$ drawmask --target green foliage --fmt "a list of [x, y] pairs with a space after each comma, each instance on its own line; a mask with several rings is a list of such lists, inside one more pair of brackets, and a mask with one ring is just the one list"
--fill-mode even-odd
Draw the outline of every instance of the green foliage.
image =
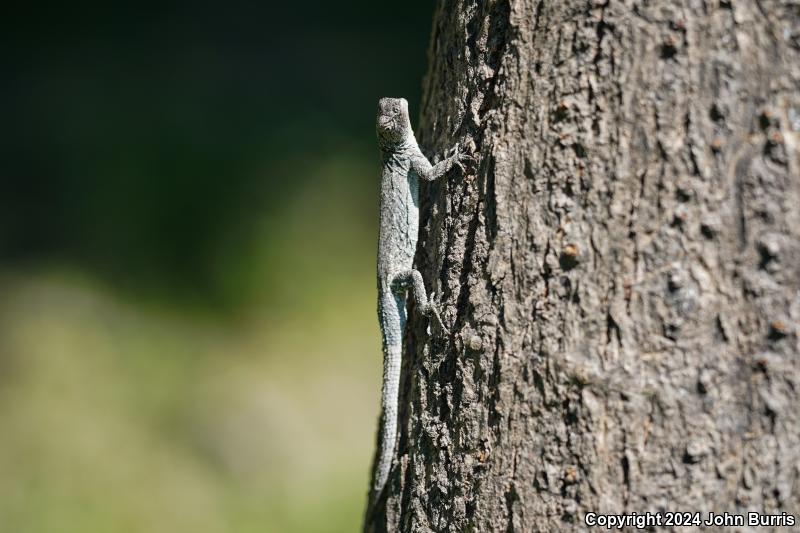
[[291, 310], [277, 320], [268, 313], [248, 315], [246, 323], [233, 327], [205, 319], [122, 303], [100, 288], [52, 277], [8, 278], [0, 321], [3, 374], [0, 389], [0, 529], [4, 531], [85, 533], [113, 531], [132, 532], [352, 531], [361, 520], [377, 410], [380, 360], [371, 289], [344, 278], [350, 297], [340, 306], [315, 310], [312, 330], [302, 309]]

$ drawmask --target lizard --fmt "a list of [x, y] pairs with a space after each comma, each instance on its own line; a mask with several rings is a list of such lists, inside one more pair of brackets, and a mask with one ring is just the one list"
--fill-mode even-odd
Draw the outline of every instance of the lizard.
[[407, 100], [400, 98], [383, 98], [379, 100], [376, 129], [381, 156], [378, 257], [377, 262], [378, 315], [382, 338], [383, 362], [383, 376], [381, 406], [380, 448], [374, 477], [373, 494], [376, 501], [388, 479], [392, 464], [397, 435], [398, 396], [402, 355], [402, 340], [406, 322], [406, 292], [410, 290], [416, 302], [416, 308], [422, 315], [432, 317], [443, 332], [448, 333], [441, 319], [435, 293], [427, 297], [423, 279], [419, 271], [413, 268], [413, 260], [417, 246], [419, 221], [419, 180], [433, 181], [443, 176], [455, 165], [463, 169], [462, 164], [472, 158], [461, 152], [457, 143], [451, 155], [434, 165], [424, 156], [417, 143], [410, 123]]

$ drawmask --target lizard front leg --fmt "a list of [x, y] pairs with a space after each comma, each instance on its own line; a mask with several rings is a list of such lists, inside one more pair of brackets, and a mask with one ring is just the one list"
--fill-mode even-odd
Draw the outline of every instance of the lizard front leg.
[[458, 166], [463, 169], [462, 164], [474, 160], [471, 156], [462, 152], [457, 143], [454, 149], [454, 154], [446, 158], [435, 165], [431, 165], [427, 158], [419, 151], [411, 157], [411, 166], [421, 179], [428, 181], [433, 181], [441, 177], [454, 166]]
[[392, 289], [396, 292], [400, 292], [410, 288], [414, 298], [417, 308], [425, 316], [433, 316], [440, 328], [447, 334], [449, 334], [448, 330], [444, 325], [441, 319], [437, 302], [435, 298], [435, 293], [431, 293], [430, 299], [426, 296], [426, 292], [423, 279], [420, 272], [414, 269], [410, 269], [397, 273], [392, 280]]

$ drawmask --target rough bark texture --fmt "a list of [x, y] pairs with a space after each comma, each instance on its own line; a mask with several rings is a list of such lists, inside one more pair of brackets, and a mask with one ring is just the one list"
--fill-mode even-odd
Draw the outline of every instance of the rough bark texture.
[[426, 153], [439, 153], [457, 141], [474, 145], [479, 164], [471, 175], [425, 186], [417, 263], [430, 286], [443, 294], [444, 320], [453, 333], [447, 340], [430, 339], [426, 320], [411, 312], [401, 388], [398, 457], [379, 509], [367, 519], [367, 531], [581, 531], [586, 512], [703, 511], [800, 512], [800, 171], [800, 2], [783, 0], [442, 1], [435, 17], [421, 123], [416, 129]]

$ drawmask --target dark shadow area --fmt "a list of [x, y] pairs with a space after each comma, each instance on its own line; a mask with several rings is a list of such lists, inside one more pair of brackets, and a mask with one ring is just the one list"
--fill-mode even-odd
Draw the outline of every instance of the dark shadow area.
[[[224, 302], [224, 289], [214, 285], [214, 256], [248, 246], [247, 231], [253, 217], [271, 212], [305, 188], [317, 186], [303, 164], [346, 149], [348, 158], [376, 158], [373, 140], [375, 100], [384, 95], [404, 95], [417, 109], [433, 6], [424, 1], [396, 5], [368, 1], [263, 2], [114, 4], [18, 5], [6, 11], [0, 47], [4, 69], [2, 104], [5, 126], [0, 134], [3, 185], [0, 197], [0, 258], [8, 269], [56, 263], [84, 270], [123, 290], [198, 291]], [[374, 224], [374, 176], [364, 173], [335, 186], [365, 197], [362, 216], [366, 224]], [[280, 220], [274, 220], [273, 235], [281, 233]]]

